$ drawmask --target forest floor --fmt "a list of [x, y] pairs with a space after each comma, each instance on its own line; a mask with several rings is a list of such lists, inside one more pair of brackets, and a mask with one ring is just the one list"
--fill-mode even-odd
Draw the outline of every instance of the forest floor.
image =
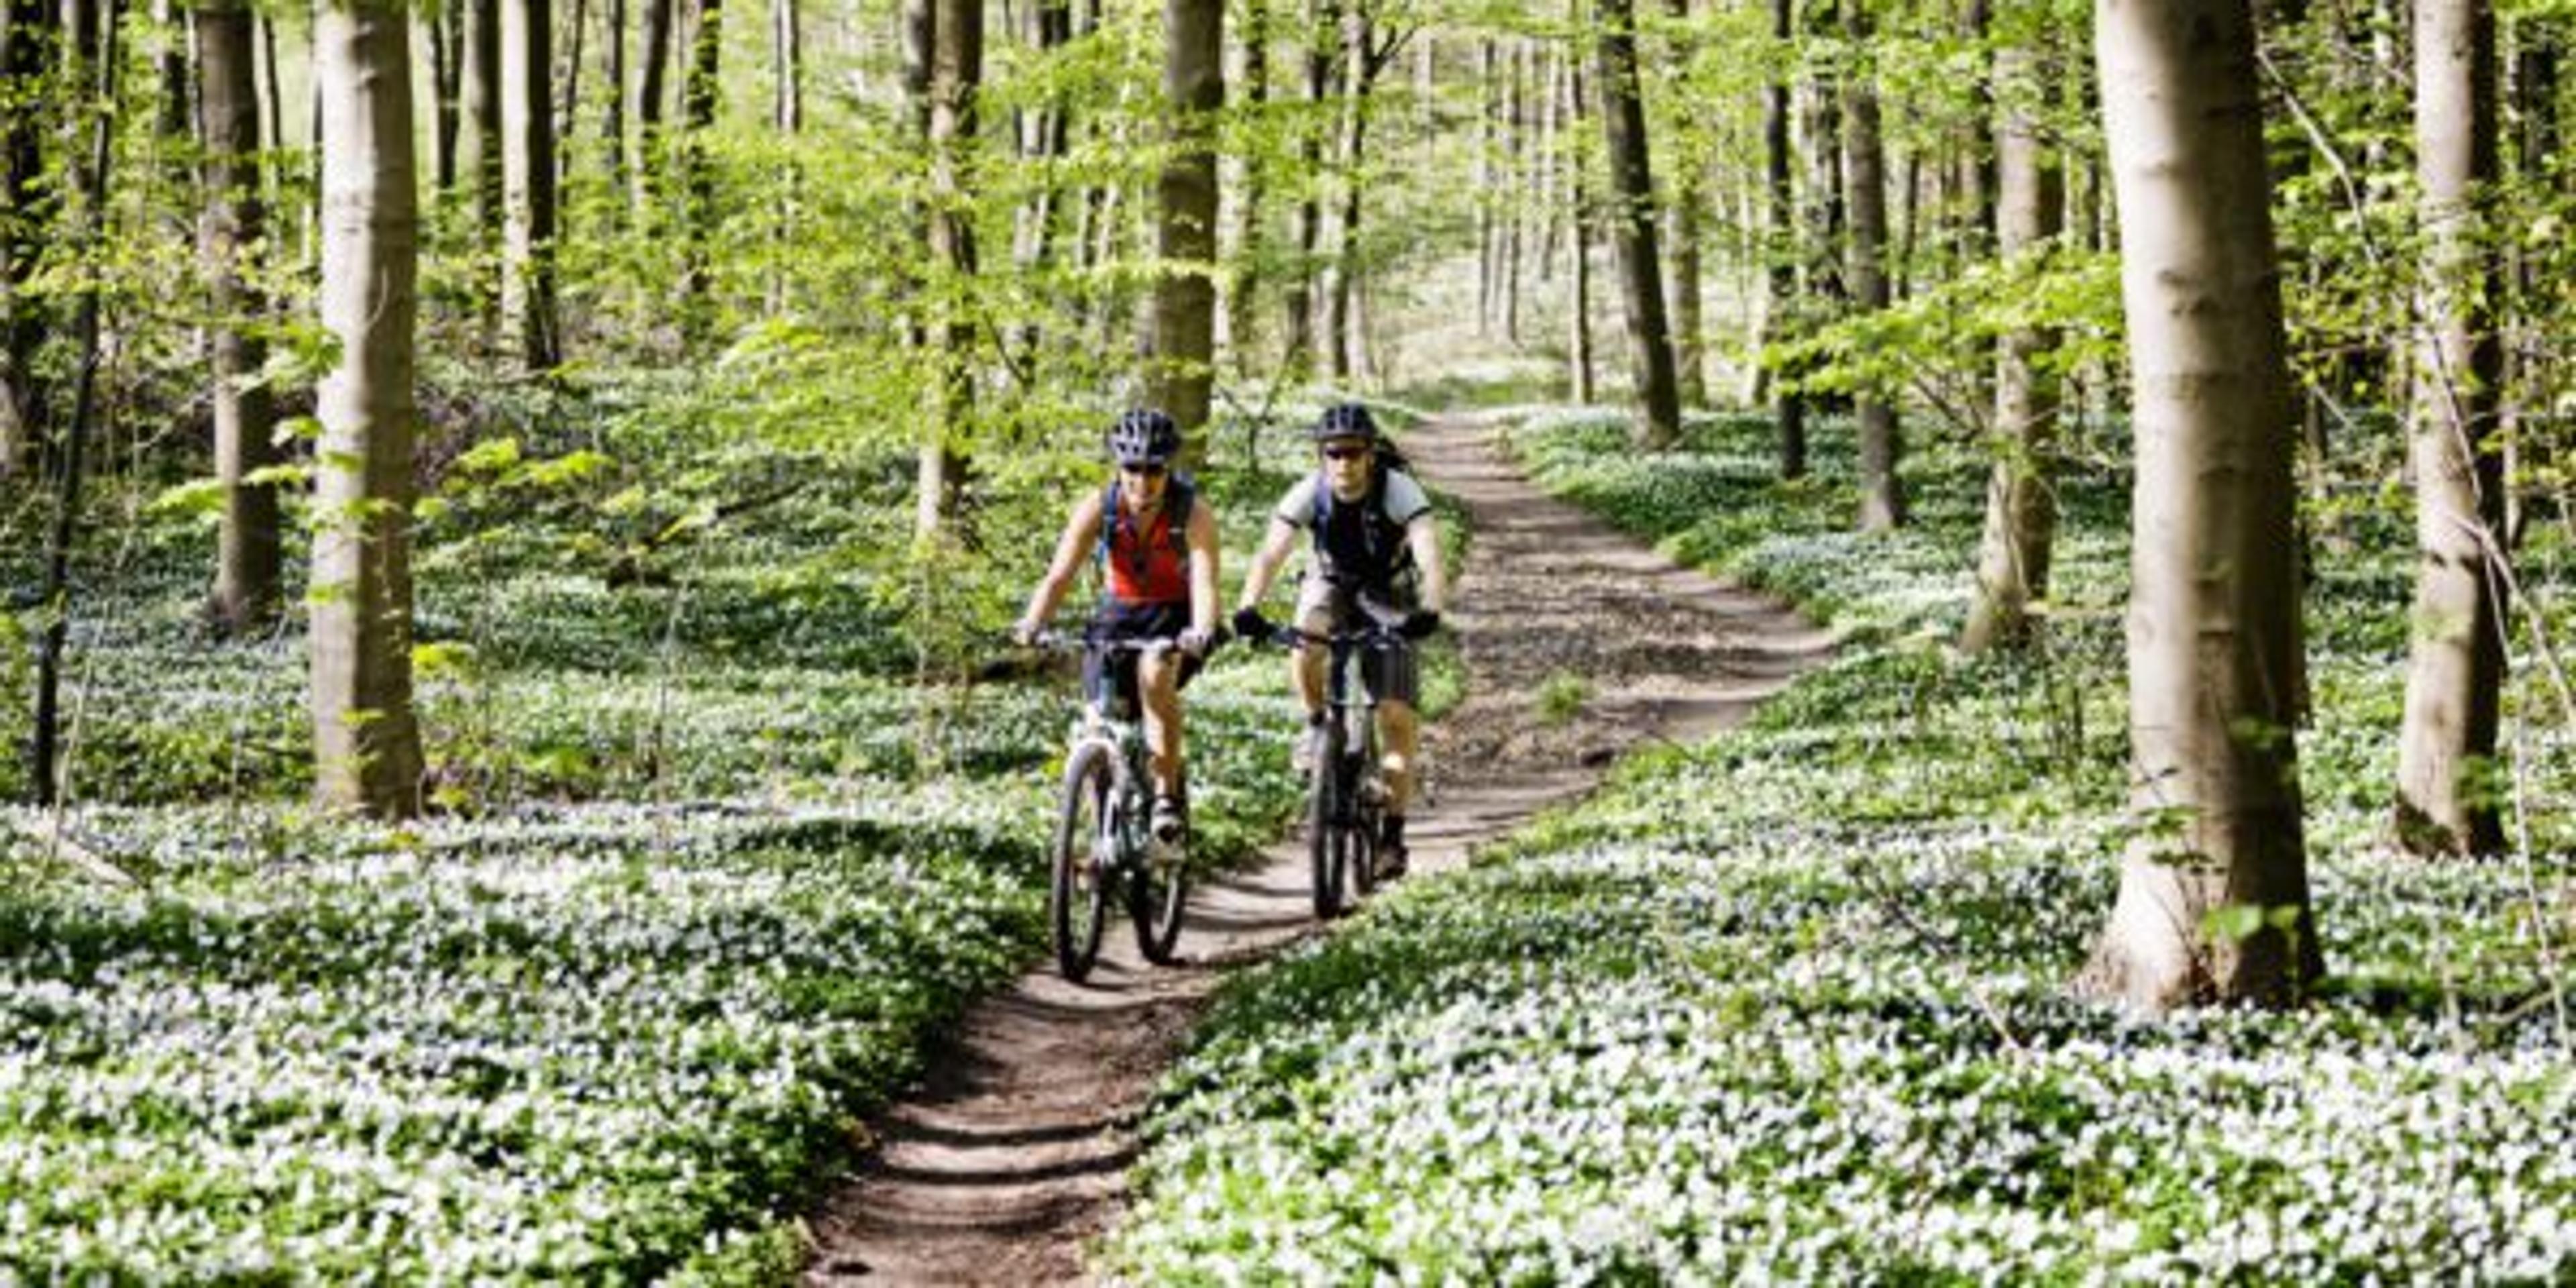
[[[1089, 984], [1069, 985], [1046, 964], [969, 1010], [911, 1094], [870, 1124], [857, 1170], [817, 1215], [805, 1282], [1081, 1283], [1086, 1247], [1117, 1219], [1148, 1101], [1210, 996], [1229, 973], [1315, 931], [1302, 837], [1274, 845], [1258, 864], [1195, 890], [1175, 967], [1147, 967], [1115, 925]], [[1443, 417], [1420, 424], [1402, 442], [1418, 473], [1467, 507], [1473, 532], [1465, 567], [1452, 583], [1450, 613], [1468, 675], [1465, 701], [1426, 733], [1433, 799], [1414, 808], [1412, 877], [1419, 882], [1466, 863], [1470, 849], [1588, 791], [1623, 751], [1656, 740], [1686, 741], [1732, 724], [1832, 649], [1833, 637], [1774, 602], [1682, 567], [1523, 482], [1482, 418]]]

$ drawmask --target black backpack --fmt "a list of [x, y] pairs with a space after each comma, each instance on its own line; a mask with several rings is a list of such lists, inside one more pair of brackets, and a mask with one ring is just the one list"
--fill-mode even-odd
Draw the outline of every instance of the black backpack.
[[1360, 550], [1342, 552], [1344, 556], [1357, 555], [1357, 559], [1337, 558], [1331, 548], [1331, 522], [1338, 504], [1320, 471], [1314, 479], [1311, 527], [1313, 547], [1329, 578], [1352, 575], [1369, 584], [1382, 583], [1412, 566], [1412, 556], [1403, 528], [1387, 515], [1384, 500], [1389, 477], [1394, 471], [1410, 469], [1408, 460], [1388, 442], [1380, 439], [1372, 469], [1370, 485], [1361, 502]]

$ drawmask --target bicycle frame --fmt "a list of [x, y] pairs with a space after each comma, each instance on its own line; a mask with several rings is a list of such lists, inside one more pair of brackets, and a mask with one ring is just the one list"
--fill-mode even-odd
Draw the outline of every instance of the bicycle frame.
[[[1080, 982], [1095, 961], [1107, 905], [1115, 891], [1123, 890], [1143, 957], [1158, 964], [1172, 960], [1186, 894], [1186, 865], [1175, 859], [1157, 863], [1149, 851], [1148, 777], [1142, 723], [1122, 707], [1115, 684], [1086, 699], [1068, 739], [1061, 816], [1052, 858], [1051, 907], [1059, 966], [1067, 978]], [[1143, 655], [1170, 650], [1171, 640], [1109, 640], [1048, 634], [1040, 643], [1059, 652], [1078, 645], [1082, 650]], [[1088, 821], [1088, 838], [1073, 835], [1087, 804], [1097, 815]], [[1087, 854], [1076, 849], [1087, 838]]]

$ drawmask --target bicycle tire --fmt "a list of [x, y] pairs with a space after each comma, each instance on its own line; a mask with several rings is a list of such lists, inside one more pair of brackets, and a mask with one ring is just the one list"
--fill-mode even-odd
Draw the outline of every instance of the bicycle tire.
[[1086, 743], [1075, 750], [1066, 767], [1058, 824], [1051, 853], [1050, 918], [1058, 967], [1066, 979], [1080, 984], [1097, 961], [1107, 903], [1107, 889], [1114, 866], [1100, 853], [1103, 843], [1116, 844], [1109, 835], [1111, 800], [1115, 779], [1113, 750], [1104, 744]]
[[1127, 903], [1140, 954], [1153, 965], [1168, 965], [1175, 959], [1177, 944], [1183, 922], [1188, 889], [1186, 855], [1178, 855], [1169, 860], [1160, 873], [1151, 857], [1142, 857], [1127, 870]]
[[1344, 832], [1338, 821], [1341, 771], [1340, 733], [1328, 724], [1323, 746], [1319, 749], [1310, 783], [1308, 834], [1314, 910], [1318, 920], [1331, 920], [1341, 912]]
[[1382, 822], [1382, 804], [1374, 799], [1364, 784], [1379, 771], [1376, 739], [1372, 727], [1363, 738], [1350, 775], [1354, 785], [1352, 797], [1350, 839], [1347, 850], [1345, 887], [1352, 905], [1373, 891], [1377, 883], [1377, 862]]

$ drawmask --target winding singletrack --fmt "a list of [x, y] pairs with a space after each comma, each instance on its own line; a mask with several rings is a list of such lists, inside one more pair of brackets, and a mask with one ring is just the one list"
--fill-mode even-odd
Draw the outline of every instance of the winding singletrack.
[[[1303, 842], [1294, 836], [1270, 848], [1259, 866], [1195, 889], [1181, 941], [1183, 961], [1166, 969], [1143, 965], [1122, 925], [1113, 925], [1089, 985], [1068, 985], [1046, 965], [970, 1009], [911, 1094], [872, 1123], [857, 1170], [815, 1217], [807, 1285], [1087, 1283], [1083, 1252], [1118, 1217], [1142, 1111], [1211, 993], [1228, 972], [1314, 932]], [[1451, 585], [1452, 621], [1469, 674], [1468, 699], [1426, 734], [1434, 799], [1414, 809], [1412, 881], [1464, 864], [1469, 850], [1588, 790], [1618, 753], [1652, 739], [1687, 740], [1729, 725], [1831, 650], [1832, 637], [1775, 603], [1679, 566], [1524, 482], [1479, 420], [1453, 416], [1421, 424], [1402, 441], [1420, 476], [1465, 503], [1474, 526], [1467, 566]], [[1547, 722], [1536, 706], [1541, 685], [1561, 673], [1582, 678], [1590, 693], [1576, 719]]]

